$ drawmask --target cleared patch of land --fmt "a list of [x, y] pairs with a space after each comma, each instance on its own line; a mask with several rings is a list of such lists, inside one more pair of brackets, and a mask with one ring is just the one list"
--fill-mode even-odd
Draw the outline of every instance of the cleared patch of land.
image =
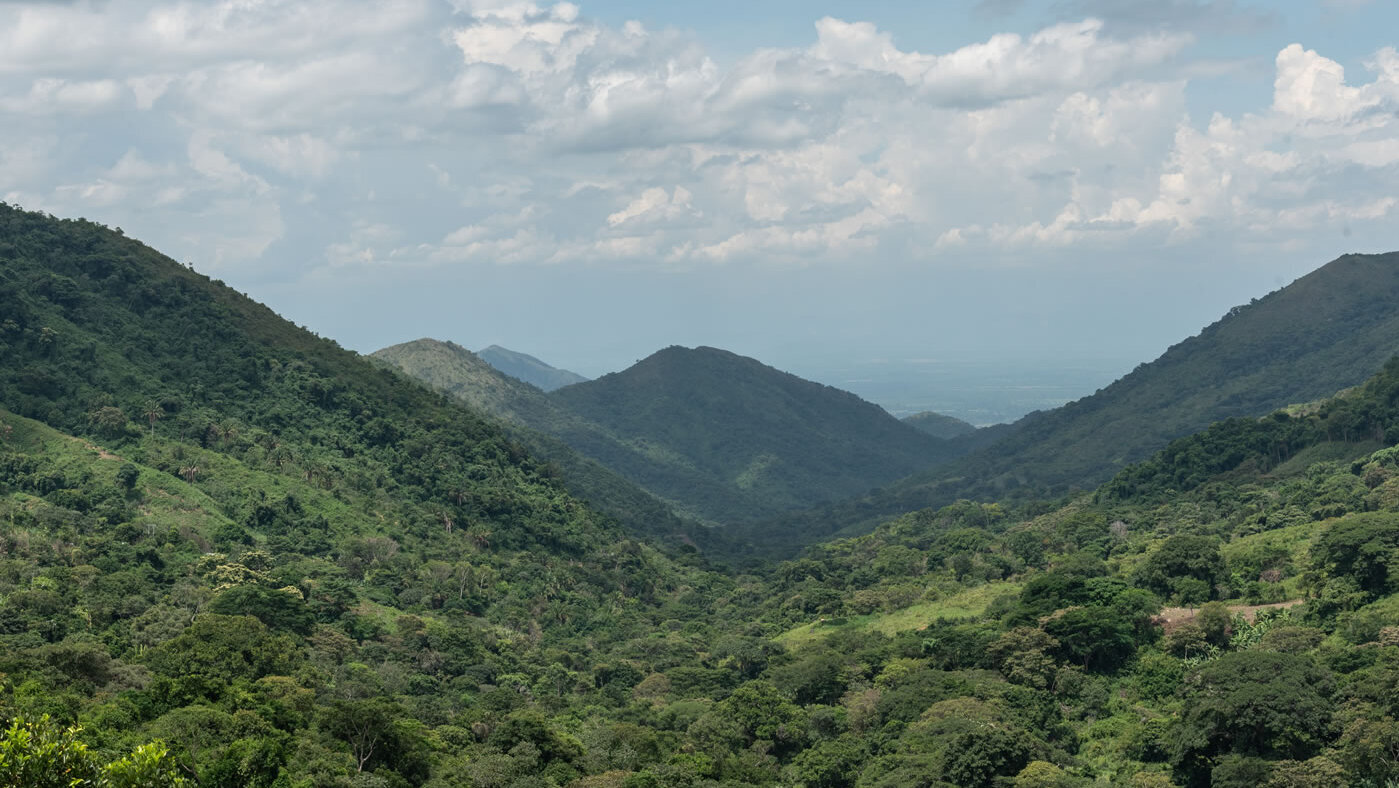
[[851, 629], [891, 635], [899, 632], [924, 628], [931, 622], [941, 619], [971, 618], [981, 614], [997, 598], [1006, 594], [1019, 594], [1022, 584], [1010, 582], [992, 582], [937, 600], [924, 601], [891, 612], [849, 617], [827, 617], [793, 628], [774, 639], [789, 648], [795, 649], [816, 641], [841, 629]]

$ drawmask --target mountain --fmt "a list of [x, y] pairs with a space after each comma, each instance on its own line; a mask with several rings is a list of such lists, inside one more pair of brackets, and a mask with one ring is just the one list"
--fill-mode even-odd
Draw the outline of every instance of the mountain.
[[556, 415], [557, 408], [539, 387], [503, 372], [479, 355], [455, 343], [424, 338], [380, 349], [371, 354], [372, 358], [382, 361], [435, 388], [453, 396], [480, 411], [517, 423], [535, 423]]
[[573, 372], [553, 367], [532, 356], [496, 345], [492, 345], [477, 352], [477, 356], [499, 371], [513, 378], [526, 382], [547, 392], [572, 384], [586, 381], [588, 378]]
[[[988, 501], [1010, 498], [1044, 498], [1095, 487], [1129, 464], [1144, 459], [1173, 440], [1228, 418], [1261, 415], [1290, 404], [1313, 401], [1369, 378], [1399, 349], [1399, 253], [1342, 256], [1283, 288], [1230, 310], [1224, 317], [1098, 392], [1053, 410], [1033, 413], [1011, 425], [978, 431], [952, 441], [972, 450], [957, 460], [889, 485], [873, 495], [756, 524], [745, 537], [789, 549], [793, 543], [807, 543], [832, 533], [866, 530], [881, 517], [967, 498]], [[995, 437], [997, 441], [978, 447], [965, 445]]]
[[1377, 372], [1399, 348], [1399, 252], [1380, 255], [1346, 255], [1260, 299], [1235, 308], [1218, 321], [1095, 394], [1051, 411], [1028, 415], [1010, 436], [967, 460], [957, 472], [976, 472], [980, 489], [1007, 490], [1019, 485], [1056, 491], [1096, 486], [1125, 465], [1148, 457], [1171, 440], [1227, 418], [1261, 415], [1293, 403], [1313, 401], [1362, 382]]
[[377, 350], [371, 357], [431, 386], [478, 410], [502, 420], [510, 434], [529, 447], [533, 454], [559, 466], [564, 483], [571, 492], [616, 519], [632, 533], [645, 534], [668, 541], [676, 539], [712, 546], [718, 535], [709, 528], [678, 517], [670, 506], [628, 479], [574, 449], [557, 436], [569, 436], [586, 445], [614, 443], [614, 451], [626, 451], [614, 438], [562, 409], [535, 386], [502, 373], [474, 353], [454, 343], [425, 338]]
[[[711, 348], [666, 348], [624, 371], [545, 394], [497, 373], [459, 345], [426, 339], [378, 350], [374, 356], [470, 404], [538, 434], [547, 435], [664, 501], [680, 515], [718, 525], [746, 522], [812, 503], [861, 492], [954, 455], [959, 448], [904, 425], [881, 409], [848, 393], [777, 371], [754, 360]], [[536, 439], [531, 445], [543, 456], [557, 460], [565, 456], [558, 448]], [[591, 476], [574, 464], [571, 475], [580, 480]], [[591, 500], [595, 497], [577, 486], [578, 493]]]
[[[578, 478], [582, 481], [614, 474], [664, 502], [664, 507], [687, 518], [696, 518], [716, 524], [728, 517], [751, 517], [753, 512], [770, 512], [762, 500], [734, 489], [679, 458], [654, 456], [645, 446], [632, 445], [603, 426], [587, 420], [534, 387], [504, 375], [485, 365], [475, 355], [456, 344], [424, 339], [377, 351], [375, 357], [457, 398], [524, 429], [541, 452], [564, 464], [584, 457], [608, 473], [585, 473]], [[636, 503], [635, 496], [619, 496]]]
[[[470, 528], [490, 529], [494, 546], [541, 550], [543, 554], [572, 554], [615, 542], [620, 536], [599, 514], [567, 496], [552, 466], [532, 456], [495, 421], [397, 373], [297, 327], [252, 300], [122, 235], [90, 222], [63, 220], [2, 206], [0, 220], [0, 400], [10, 411], [67, 433], [124, 446], [144, 438], [169, 440], [169, 451], [224, 454], [243, 464], [265, 464], [350, 500], [362, 498], [372, 514], [363, 527], [390, 517], [421, 524], [439, 521], [452, 542]], [[259, 500], [206, 474], [198, 479], [218, 491], [230, 517], [240, 522]]]
[[[136, 753], [95, 784], [174, 785], [175, 773], [209, 786], [374, 785], [477, 784], [453, 769], [520, 748], [519, 772], [557, 762], [558, 786], [582, 776], [581, 748], [526, 698], [598, 683], [626, 665], [611, 649], [653, 637], [665, 621], [692, 618], [730, 585], [726, 578], [694, 567], [704, 559], [633, 540], [607, 518], [567, 492], [556, 467], [533, 456], [489, 417], [280, 318], [265, 307], [112, 229], [0, 205], [0, 630], [0, 751], [0, 784], [62, 784], [99, 766], [78, 766], [77, 723], [95, 755]], [[46, 758], [64, 763], [62, 775], [44, 776]], [[165, 745], [132, 750], [156, 738]]]
[[951, 416], [928, 411], [904, 417], [903, 422], [937, 438], [946, 439], [956, 438], [976, 431], [976, 426]]
[[[948, 443], [919, 432], [853, 394], [796, 377], [746, 357], [710, 347], [690, 349], [676, 346], [661, 350], [624, 371], [550, 393], [551, 401], [608, 431], [647, 460], [639, 467], [624, 459], [592, 455], [668, 499], [685, 501], [724, 523], [864, 491], [951, 457], [953, 452]], [[695, 474], [711, 481], [706, 487], [728, 490], [727, 500], [714, 500], [706, 489], [689, 486]], [[688, 470], [686, 476], [656, 473], [656, 467]]]

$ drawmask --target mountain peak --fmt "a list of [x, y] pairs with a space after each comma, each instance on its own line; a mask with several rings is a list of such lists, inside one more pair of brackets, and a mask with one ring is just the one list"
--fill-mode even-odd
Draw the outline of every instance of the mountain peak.
[[[747, 499], [736, 519], [864, 491], [949, 457], [947, 444], [898, 421], [881, 408], [850, 393], [792, 375], [731, 351], [705, 346], [690, 348], [674, 345], [659, 350], [625, 370], [554, 392], [550, 398], [655, 457], [652, 464], [680, 463], [707, 475]], [[661, 492], [672, 499], [695, 498], [694, 491], [677, 484]], [[705, 516], [732, 521], [736, 513], [710, 510]]]
[[547, 392], [570, 385], [588, 380], [585, 376], [563, 369], [556, 368], [531, 355], [493, 344], [475, 353], [483, 360], [502, 373], [535, 386]]

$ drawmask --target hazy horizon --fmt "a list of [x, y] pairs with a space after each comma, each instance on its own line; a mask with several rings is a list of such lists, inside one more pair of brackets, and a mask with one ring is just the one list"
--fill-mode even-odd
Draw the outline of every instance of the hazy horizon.
[[668, 344], [719, 346], [794, 372], [840, 371], [879, 358], [940, 358], [999, 367], [1108, 369], [1148, 361], [1238, 305], [1265, 294], [1345, 253], [1399, 250], [1399, 64], [1399, 5], [1353, 0], [1110, 2], [1103, 0], [985, 0], [930, 6], [908, 0], [677, 4], [614, 0], [533, 3], [516, 0], [185, 4], [164, 0], [110, 3], [0, 2], [0, 199], [30, 209], [104, 222], [263, 301], [288, 318], [361, 353], [428, 335], [476, 348], [499, 343], [589, 376], [617, 370]]

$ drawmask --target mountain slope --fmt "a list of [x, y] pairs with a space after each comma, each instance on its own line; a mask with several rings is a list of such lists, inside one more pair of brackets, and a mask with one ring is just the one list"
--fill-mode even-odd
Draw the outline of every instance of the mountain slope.
[[410, 376], [457, 398], [478, 410], [512, 421], [524, 423], [535, 422], [555, 416], [557, 409], [539, 388], [499, 370], [479, 355], [454, 343], [425, 338], [380, 349], [370, 357], [386, 362]]
[[973, 425], [954, 417], [930, 411], [927, 411], [904, 417], [903, 422], [921, 431], [940, 439], [951, 439], [975, 432], [977, 428]]
[[[553, 466], [537, 460], [491, 420], [414, 381], [298, 328], [242, 295], [100, 225], [0, 207], [0, 600], [0, 728], [10, 731], [21, 718], [65, 727], [81, 721], [93, 750], [124, 751], [144, 741], [163, 740], [180, 772], [202, 785], [465, 785], [460, 764], [498, 761], [521, 741], [560, 742], [519, 773], [553, 760], [560, 786], [583, 775], [582, 750], [538, 710], [574, 687], [603, 688], [625, 663], [612, 651], [712, 607], [728, 581], [634, 540], [564, 489]], [[621, 699], [631, 684], [606, 690]]]
[[[745, 520], [779, 511], [763, 498], [733, 486], [694, 465], [682, 456], [659, 454], [649, 445], [633, 443], [576, 413], [534, 387], [508, 377], [489, 367], [471, 352], [452, 343], [424, 339], [379, 350], [374, 356], [453, 396], [520, 427], [541, 455], [574, 470], [574, 483], [604, 480], [615, 474], [685, 517], [706, 520], [713, 524]], [[623, 507], [645, 502], [631, 494], [624, 495], [620, 485], [612, 485], [612, 492], [602, 498], [615, 501], [617, 506], [603, 505], [627, 522], [637, 514], [620, 511]], [[712, 540], [718, 536], [711, 528], [700, 532], [685, 528], [686, 533]], [[596, 489], [584, 493], [590, 500], [599, 499]], [[635, 510], [643, 515], [651, 509], [644, 507]]]
[[[609, 546], [621, 536], [598, 515], [567, 495], [550, 467], [532, 457], [494, 423], [407, 378], [294, 326], [250, 299], [98, 224], [54, 218], [1, 206], [0, 225], [0, 400], [9, 410], [66, 432], [123, 445], [140, 440], [161, 440], [229, 456], [244, 464], [267, 467], [360, 503], [373, 517], [351, 519], [344, 536], [386, 520], [401, 522], [415, 538], [448, 544], [488, 531], [494, 548], [538, 550], [539, 555], [576, 555]], [[259, 496], [196, 473], [196, 481], [217, 490], [229, 517], [241, 523], [258, 510]], [[181, 459], [166, 458], [179, 472]]]
[[[718, 349], [670, 347], [656, 353], [624, 371], [552, 392], [550, 399], [623, 440], [655, 462], [692, 469], [734, 492], [756, 500], [759, 508], [748, 512], [730, 510], [725, 515], [730, 522], [764, 511], [775, 511], [863, 491], [953, 455], [947, 443], [921, 433], [853, 394], [786, 374], [751, 359]], [[686, 489], [683, 480], [656, 479], [651, 486], [666, 497], [705, 503], [699, 490]]]
[[1064, 490], [1070, 486], [1089, 487], [1103, 481], [1125, 465], [1148, 456], [1171, 440], [1231, 417], [1260, 415], [1292, 403], [1311, 401], [1359, 383], [1376, 373], [1399, 348], [1399, 252], [1382, 255], [1346, 255], [1251, 304], [1234, 308], [1225, 317], [1097, 393], [1055, 410], [1025, 417], [1017, 431], [966, 464], [1001, 490], [1017, 484]]
[[377, 350], [371, 356], [475, 408], [505, 421], [512, 434], [528, 446], [534, 454], [558, 465], [571, 492], [615, 518], [630, 531], [666, 539], [679, 538], [711, 545], [717, 536], [712, 530], [678, 517], [668, 505], [624, 477], [570, 447], [555, 435], [594, 433], [592, 443], [615, 443], [614, 451], [626, 450], [608, 435], [563, 410], [536, 387], [501, 372], [470, 351], [454, 343], [425, 338]]
[[492, 345], [476, 353], [476, 355], [497, 370], [513, 378], [533, 385], [544, 391], [552, 391], [561, 387], [588, 380], [588, 378], [570, 371], [553, 367], [531, 355], [507, 349], [497, 345]]
[[[1146, 458], [1173, 440], [1227, 418], [1260, 415], [1293, 403], [1312, 401], [1367, 379], [1399, 348], [1399, 252], [1379, 255], [1347, 255], [1250, 304], [1237, 307], [1215, 323], [1094, 394], [1051, 411], [1036, 412], [1005, 428], [999, 440], [942, 466], [886, 486], [879, 494], [758, 524], [747, 537], [785, 549], [832, 533], [865, 531], [879, 517], [968, 498], [987, 501], [1013, 497], [1047, 497], [1096, 486], [1127, 465]], [[979, 433], [954, 440], [982, 439]]]

